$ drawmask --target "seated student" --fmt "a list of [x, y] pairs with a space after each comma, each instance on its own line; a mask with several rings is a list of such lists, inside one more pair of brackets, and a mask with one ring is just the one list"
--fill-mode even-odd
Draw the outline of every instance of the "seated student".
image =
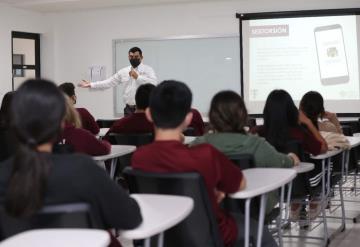
[[17, 148], [18, 143], [17, 139], [10, 126], [10, 107], [12, 99], [14, 95], [14, 92], [9, 92], [4, 95], [1, 105], [0, 112], [0, 161], [6, 160], [8, 158], [14, 154]]
[[300, 108], [303, 112], [311, 121], [316, 128], [321, 131], [332, 132], [342, 134], [341, 126], [337, 118], [335, 113], [330, 113], [332, 112], [325, 111], [323, 98], [320, 93], [313, 91], [308, 91], [302, 98], [300, 102]]
[[[84, 108], [76, 108], [76, 109], [79, 113], [81, 120], [82, 124], [82, 128], [83, 128], [89, 131], [93, 134], [95, 135], [99, 133], [100, 129], [94, 118], [88, 110]], [[70, 97], [72, 104], [75, 105], [77, 100], [77, 97], [75, 93], [75, 87], [73, 83], [69, 82], [65, 82], [65, 83], [60, 84], [59, 87], [68, 97]]]
[[[146, 145], [137, 149], [133, 155], [132, 160], [132, 164], [133, 168], [151, 172], [198, 172], [203, 176], [219, 227], [220, 232], [225, 246], [234, 246], [235, 242], [242, 238], [244, 230], [243, 228], [244, 218], [242, 215], [231, 216], [219, 207], [219, 195], [223, 195], [223, 193], [233, 193], [242, 189], [245, 187], [245, 179], [240, 169], [235, 166], [227, 157], [208, 144], [204, 144], [193, 147], [186, 146], [181, 142], [182, 136], [182, 132], [189, 124], [192, 118], [191, 107], [192, 95], [190, 89], [183, 83], [175, 81], [164, 81], [153, 90], [150, 100], [150, 105], [145, 112], [148, 119], [154, 123], [155, 129], [155, 141], [151, 144]], [[269, 232], [265, 228], [262, 246], [277, 246]], [[256, 241], [256, 235], [257, 223], [252, 222], [250, 233]]]
[[[292, 167], [299, 162], [298, 158], [295, 154], [291, 153], [287, 155], [280, 153], [264, 139], [254, 135], [247, 134], [244, 128], [246, 126], [248, 117], [246, 108], [243, 99], [236, 93], [232, 91], [223, 91], [216, 94], [212, 99], [209, 114], [210, 123], [214, 129], [214, 133], [210, 133], [196, 139], [194, 141], [191, 145], [197, 145], [203, 143], [209, 143], [226, 155], [239, 154], [252, 154], [255, 162], [255, 166], [260, 167], [276, 167], [285, 168]], [[271, 211], [278, 202], [278, 198], [277, 193], [271, 193], [268, 197], [267, 208], [266, 213], [270, 213]]]
[[[343, 134], [341, 126], [337, 118], [335, 113], [325, 111], [323, 98], [320, 93], [313, 91], [308, 91], [302, 98], [300, 102], [300, 108], [304, 113], [310, 120], [317, 130], [321, 131], [322, 136], [326, 142], [329, 150], [338, 149], [350, 149], [350, 144], [347, 138]], [[335, 174], [340, 174], [342, 169], [342, 155], [340, 154], [332, 158], [332, 165], [333, 163], [331, 184], [333, 185], [337, 183], [341, 178], [341, 176]], [[355, 168], [358, 166], [356, 164], [351, 168]], [[357, 164], [357, 161], [353, 162]]]
[[205, 131], [205, 125], [203, 121], [202, 117], [198, 110], [197, 110], [193, 108], [192, 107], [191, 111], [193, 115], [193, 116], [192, 120], [188, 127], [192, 127], [194, 130], [194, 135], [196, 136], [200, 136], [204, 135]]
[[[280, 152], [287, 152], [289, 142], [293, 140], [299, 141], [304, 151], [316, 155], [327, 151], [327, 144], [310, 120], [300, 111], [296, 107], [290, 95], [285, 90], [273, 90], [269, 95], [266, 101], [263, 113], [264, 121], [264, 125], [253, 128], [252, 131], [263, 137]], [[306, 190], [308, 182], [304, 177], [297, 177], [293, 184], [293, 198], [300, 198], [310, 193], [311, 192]], [[320, 213], [320, 204], [315, 199], [310, 202], [309, 213], [310, 218], [314, 218]], [[296, 220], [299, 218], [301, 209], [300, 204], [295, 201], [291, 205], [291, 219]], [[310, 174], [311, 177], [316, 177], [321, 171], [321, 166], [317, 166]], [[314, 184], [312, 191], [316, 191], [316, 185]]]
[[290, 95], [285, 90], [273, 90], [269, 95], [266, 101], [265, 106], [263, 111], [264, 123], [262, 126], [257, 126], [251, 129], [251, 133], [256, 133], [263, 137], [280, 152], [286, 152], [288, 142], [292, 140], [299, 140], [306, 152], [316, 155], [327, 151], [327, 146], [325, 141], [322, 137], [309, 118], [297, 109]]
[[51, 153], [53, 142], [60, 131], [65, 113], [65, 106], [64, 97], [55, 84], [44, 80], [28, 80], [20, 86], [14, 97], [11, 110], [14, 130], [19, 139], [19, 148], [13, 157], [0, 164], [0, 203], [9, 215], [18, 218], [25, 218], [33, 215], [45, 205], [81, 202], [89, 203], [94, 217], [104, 228], [133, 229], [141, 223], [142, 219], [139, 207], [135, 200], [129, 197], [125, 191], [111, 180], [108, 176], [90, 157], [78, 154], [65, 154], [59, 155]]
[[81, 128], [81, 123], [78, 112], [75, 110], [68, 97], [64, 95], [66, 98], [66, 105], [65, 124], [64, 128], [61, 133], [59, 140], [62, 144], [66, 144], [72, 147], [75, 152], [82, 153], [94, 156], [105, 155], [110, 153], [111, 149], [111, 144], [104, 140], [98, 140], [93, 134], [86, 130]]
[[134, 113], [124, 117], [116, 121], [111, 127], [107, 133], [107, 135], [110, 133], [149, 133], [155, 131], [152, 123], [148, 121], [145, 115], [145, 110], [149, 105], [149, 99], [151, 93], [155, 87], [153, 84], [147, 83], [149, 84], [144, 84], [140, 86], [137, 90], [135, 95], [136, 109]]

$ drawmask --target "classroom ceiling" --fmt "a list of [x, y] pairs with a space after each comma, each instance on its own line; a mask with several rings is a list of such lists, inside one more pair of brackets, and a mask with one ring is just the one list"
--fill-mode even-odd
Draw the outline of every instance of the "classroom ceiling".
[[26, 9], [41, 12], [56, 12], [69, 11], [90, 9], [103, 8], [120, 7], [124, 7], [144, 5], [169, 4], [170, 3], [180, 3], [203, 2], [211, 2], [222, 1], [220, 0], [0, 0], [0, 4], [1, 3], [9, 5], [13, 7]]

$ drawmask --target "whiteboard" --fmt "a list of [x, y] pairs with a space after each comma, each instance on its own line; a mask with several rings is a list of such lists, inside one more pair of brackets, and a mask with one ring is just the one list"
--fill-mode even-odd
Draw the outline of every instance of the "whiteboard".
[[[180, 38], [154, 39], [132, 40], [113, 40], [114, 60], [114, 73], [120, 69], [129, 65], [128, 56], [128, 50], [132, 47], [136, 46], [142, 49], [144, 59], [143, 63], [152, 67], [157, 75], [159, 82], [169, 79], [173, 79], [181, 81], [187, 84], [190, 88], [193, 94], [193, 101], [192, 106], [200, 111], [203, 116], [207, 116], [212, 97], [218, 92], [222, 90], [234, 90], [240, 94], [240, 65], [239, 36], [233, 36], [229, 37], [202, 37]], [[115, 88], [115, 115], [123, 115], [124, 103], [122, 97], [124, 88], [120, 85]]]

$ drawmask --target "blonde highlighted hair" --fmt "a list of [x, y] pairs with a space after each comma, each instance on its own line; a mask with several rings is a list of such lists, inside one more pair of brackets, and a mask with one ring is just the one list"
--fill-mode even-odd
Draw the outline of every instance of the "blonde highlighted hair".
[[78, 112], [74, 107], [71, 101], [70, 97], [64, 94], [65, 100], [66, 109], [66, 113], [64, 118], [65, 122], [73, 125], [77, 128], [81, 128], [82, 126], [82, 125], [79, 113]]

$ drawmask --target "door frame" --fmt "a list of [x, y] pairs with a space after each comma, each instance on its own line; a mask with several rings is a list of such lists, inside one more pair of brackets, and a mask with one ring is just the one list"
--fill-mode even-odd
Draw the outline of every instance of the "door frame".
[[[11, 38], [11, 47], [12, 73], [12, 90], [14, 90], [14, 70], [19, 69], [24, 69], [35, 70], [35, 77], [40, 79], [41, 75], [41, 70], [40, 49], [40, 34], [36, 33], [20, 32], [16, 31], [12, 31]], [[30, 39], [35, 41], [35, 65], [29, 65], [25, 64], [21, 65], [14, 65], [13, 57], [14, 53], [13, 46], [13, 38]]]

